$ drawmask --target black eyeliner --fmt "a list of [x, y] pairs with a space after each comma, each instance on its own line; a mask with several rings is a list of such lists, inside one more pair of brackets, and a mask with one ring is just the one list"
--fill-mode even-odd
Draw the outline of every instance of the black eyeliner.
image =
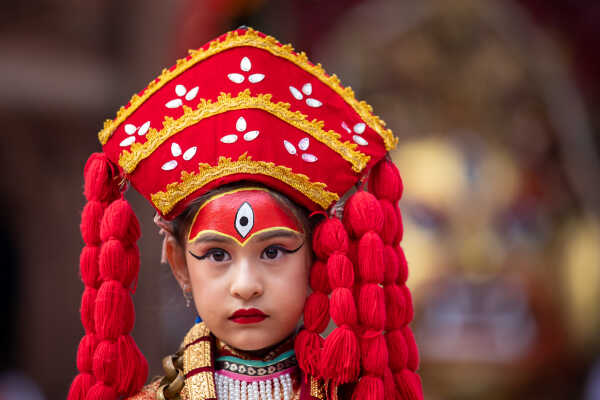
[[281, 247], [279, 247], [281, 250], [288, 254], [294, 253], [298, 251], [304, 246], [305, 242], [303, 242], [299, 247], [293, 250], [289, 250], [285, 248]]
[[199, 256], [195, 254], [190, 251], [188, 251], [190, 255], [199, 260], [203, 260], [211, 253], [208, 253], [202, 256]]

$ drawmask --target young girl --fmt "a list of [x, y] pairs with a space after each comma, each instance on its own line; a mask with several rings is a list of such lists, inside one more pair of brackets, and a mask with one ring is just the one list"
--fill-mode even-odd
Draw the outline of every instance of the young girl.
[[[69, 399], [257, 399], [311, 399], [341, 398], [372, 399], [422, 399], [416, 344], [408, 325], [413, 316], [410, 293], [405, 284], [408, 272], [400, 243], [403, 227], [397, 204], [403, 189], [398, 171], [386, 155], [398, 142], [366, 103], [357, 101], [351, 89], [341, 86], [338, 79], [307, 60], [306, 56], [256, 31], [244, 28], [225, 34], [178, 61], [122, 107], [114, 120], [108, 120], [98, 136], [105, 152], [92, 155], [85, 166], [85, 195], [88, 201], [82, 215], [81, 232], [86, 244], [81, 255], [81, 274], [85, 287], [80, 311], [85, 332], [77, 353], [78, 374], [70, 388]], [[134, 314], [130, 291], [139, 270], [138, 222], [122, 193], [129, 183], [149, 200], [158, 213], [156, 221], [165, 233], [163, 251], [188, 301], [193, 302], [201, 320], [186, 334], [179, 352], [162, 360], [166, 377], [145, 387], [148, 366], [130, 335]], [[336, 327], [324, 340], [321, 336], [331, 319]], [[342, 202], [348, 191], [355, 192]]]

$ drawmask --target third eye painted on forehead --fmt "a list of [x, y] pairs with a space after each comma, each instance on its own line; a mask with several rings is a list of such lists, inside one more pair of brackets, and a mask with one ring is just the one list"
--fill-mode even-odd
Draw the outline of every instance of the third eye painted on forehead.
[[267, 190], [260, 188], [242, 188], [216, 195], [205, 202], [199, 209], [193, 219], [188, 237], [188, 242], [209, 241], [233, 241], [242, 246], [251, 238], [256, 237], [256, 240], [263, 241], [276, 236], [296, 236], [302, 233], [299, 222], [285, 210], [281, 204], [269, 194]]

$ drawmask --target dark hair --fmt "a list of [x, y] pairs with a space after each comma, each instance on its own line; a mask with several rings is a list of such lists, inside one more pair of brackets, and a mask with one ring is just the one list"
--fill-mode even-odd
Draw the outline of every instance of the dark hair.
[[171, 231], [180, 246], [184, 246], [186, 242], [186, 237], [193, 219], [198, 210], [207, 200], [216, 195], [240, 188], [259, 187], [265, 190], [282, 206], [283, 210], [287, 212], [299, 222], [306, 235], [307, 240], [310, 240], [312, 236], [312, 231], [318, 220], [309, 218], [309, 212], [306, 208], [299, 205], [280, 193], [260, 184], [246, 181], [242, 181], [229, 185], [225, 185], [210, 191], [194, 200], [184, 211], [171, 221], [167, 223], [171, 225]]

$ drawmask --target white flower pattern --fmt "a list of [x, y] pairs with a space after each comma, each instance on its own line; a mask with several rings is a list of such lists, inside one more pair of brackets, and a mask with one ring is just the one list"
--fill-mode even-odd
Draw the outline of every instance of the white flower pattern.
[[[297, 88], [293, 86], [289, 86], [290, 92], [295, 99], [301, 101], [303, 100], [305, 95], [310, 96], [312, 93], [313, 87], [312, 89], [312, 85], [309, 81], [302, 86], [301, 91], [297, 89]], [[305, 101], [308, 106], [315, 108], [322, 107], [322, 102], [312, 97], [308, 97]]]
[[138, 127], [132, 124], [126, 124], [124, 128], [125, 132], [128, 136], [120, 142], [120, 147], [125, 147], [129, 146], [136, 141], [135, 132], [140, 136], [144, 136], [148, 131], [150, 127], [150, 121], [147, 121]]
[[[182, 150], [179, 144], [174, 141], [171, 145], [171, 153], [174, 158], [179, 158], [177, 157], [182, 156], [183, 160], [188, 161], [192, 159], [195, 155], [197, 150], [197, 146], [193, 146], [189, 148], [182, 154]], [[161, 169], [165, 171], [171, 171], [177, 167], [178, 163], [176, 159], [172, 159], [162, 165]]]
[[350, 129], [346, 123], [347, 122], [342, 122], [341, 124], [342, 128], [346, 130], [349, 134], [355, 133], [352, 138], [355, 143], [362, 146], [366, 146], [368, 145], [368, 141], [361, 136], [358, 136], [365, 132], [366, 126], [366, 124], [362, 122], [355, 124], [351, 131]]
[[[226, 76], [230, 79], [229, 80], [237, 84], [240, 84], [244, 82], [246, 78], [244, 74], [238, 73], [230, 73]], [[240, 63], [240, 67], [241, 71], [245, 72], [249, 72], [252, 67], [252, 63], [248, 57], [243, 57]], [[253, 73], [248, 76], [248, 81], [253, 84], [261, 82], [265, 77], [265, 75], [261, 73]]]
[[168, 108], [177, 108], [183, 105], [183, 101], [182, 98], [187, 101], [191, 101], [197, 96], [199, 89], [198, 85], [188, 91], [184, 85], [178, 84], [175, 88], [175, 92], [178, 97], [167, 102], [165, 105]]
[[[236, 122], [236, 129], [241, 135], [243, 132], [243, 139], [248, 142], [252, 141], [258, 137], [260, 133], [258, 130], [253, 130], [246, 132], [247, 127], [247, 123], [244, 117], [240, 116]], [[227, 144], [234, 143], [238, 140], [238, 135], [234, 133], [235, 134], [229, 134], [222, 137], [220, 141]]]
[[[310, 143], [308, 137], [305, 137], [298, 142], [298, 147], [302, 152], [301, 157], [303, 161], [311, 163], [315, 162], [319, 159], [315, 155], [305, 152], [309, 147]], [[292, 155], [297, 155], [298, 153], [297, 148], [290, 142], [284, 139], [283, 144], [288, 153]]]

